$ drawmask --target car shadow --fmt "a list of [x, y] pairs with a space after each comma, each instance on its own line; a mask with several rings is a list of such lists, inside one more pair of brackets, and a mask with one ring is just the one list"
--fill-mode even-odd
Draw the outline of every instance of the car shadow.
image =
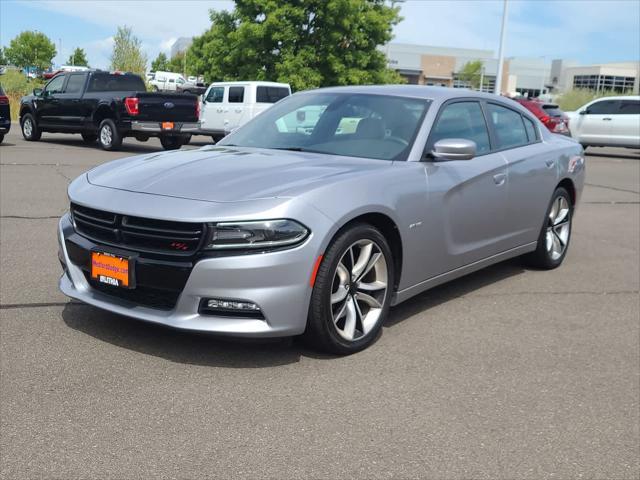
[[[63, 308], [62, 319], [68, 327], [115, 346], [162, 358], [177, 363], [224, 368], [262, 368], [286, 365], [298, 362], [302, 356], [322, 360], [334, 359], [338, 356], [320, 353], [308, 347], [299, 339], [243, 339], [216, 336], [208, 333], [190, 332], [132, 319], [76, 302], [70, 302]], [[384, 328], [392, 328], [408, 318], [493, 283], [525, 272], [517, 258], [484, 269], [423, 293], [391, 309]]]
[[588, 157], [593, 157], [612, 158], [634, 160], [640, 160], [640, 150], [629, 150], [628, 154], [624, 153], [620, 153], [602, 152], [594, 151], [590, 148], [584, 153]]
[[413, 316], [482, 288], [487, 285], [524, 273], [526, 269], [522, 266], [522, 259], [514, 258], [485, 268], [473, 273], [431, 289], [411, 298], [391, 309], [384, 327], [392, 327]]
[[[143, 142], [136, 143], [128, 142], [125, 140], [120, 148], [115, 152], [136, 153], [146, 153], [162, 151], [165, 150], [160, 146], [145, 145]], [[87, 149], [88, 148], [100, 149], [97, 143], [93, 144], [94, 143], [89, 144], [80, 139], [75, 139], [71, 138], [67, 139], [48, 139], [42, 138], [39, 142], [70, 147], [75, 147]]]

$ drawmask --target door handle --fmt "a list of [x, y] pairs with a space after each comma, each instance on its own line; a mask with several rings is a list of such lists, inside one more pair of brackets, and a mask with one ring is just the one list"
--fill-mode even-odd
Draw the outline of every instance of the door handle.
[[613, 119], [609, 117], [605, 117], [607, 118], [603, 118], [603, 121], [610, 121]]
[[237, 113], [241, 113], [242, 111], [242, 109], [235, 109], [236, 114]]
[[502, 173], [500, 173], [493, 176], [494, 183], [499, 186], [503, 185], [505, 183], [506, 179], [506, 174]]
[[547, 159], [545, 162], [547, 167], [551, 168], [552, 167], [555, 165], [555, 160], [553, 159]]

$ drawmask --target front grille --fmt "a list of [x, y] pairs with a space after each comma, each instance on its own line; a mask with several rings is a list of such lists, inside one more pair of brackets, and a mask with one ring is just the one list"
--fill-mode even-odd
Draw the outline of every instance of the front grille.
[[123, 215], [72, 204], [71, 211], [76, 231], [81, 235], [98, 242], [142, 252], [147, 252], [186, 256], [195, 253], [200, 247], [204, 240], [206, 229], [206, 225], [202, 223], [194, 223], [160, 220]]

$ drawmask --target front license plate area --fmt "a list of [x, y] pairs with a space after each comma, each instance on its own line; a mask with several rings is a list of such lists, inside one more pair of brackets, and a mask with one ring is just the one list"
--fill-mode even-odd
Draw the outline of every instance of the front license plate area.
[[107, 252], [99, 251], [93, 251], [91, 254], [91, 278], [98, 283], [115, 287], [129, 289], [135, 288], [135, 279], [133, 274], [134, 258], [121, 256]]
[[162, 130], [173, 130], [174, 128], [174, 122], [162, 122]]

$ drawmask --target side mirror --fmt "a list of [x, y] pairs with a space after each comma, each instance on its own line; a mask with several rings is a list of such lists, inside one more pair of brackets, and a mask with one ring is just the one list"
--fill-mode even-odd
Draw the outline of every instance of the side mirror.
[[580, 111], [579, 110], [579, 115], [584, 115], [588, 113], [588, 109], [584, 109]]
[[36, 96], [41, 96], [43, 92], [43, 89], [41, 88], [34, 88], [33, 91], [33, 95]]
[[476, 156], [477, 146], [475, 142], [470, 140], [464, 139], [450, 138], [452, 139], [442, 139], [435, 143], [431, 155], [434, 159], [442, 161], [461, 160], [470, 160]]

